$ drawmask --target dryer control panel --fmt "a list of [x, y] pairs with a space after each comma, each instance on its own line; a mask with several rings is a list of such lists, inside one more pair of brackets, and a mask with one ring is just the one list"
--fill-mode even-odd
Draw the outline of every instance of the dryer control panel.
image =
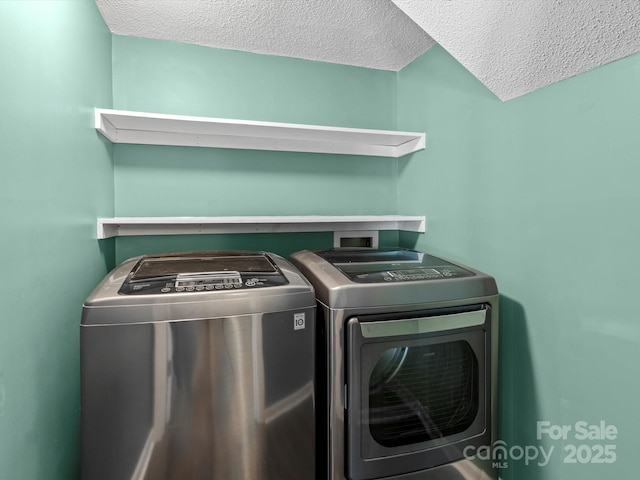
[[385, 281], [409, 281], [422, 280], [439, 279], [463, 276], [469, 276], [469, 272], [461, 268], [454, 265], [446, 265], [446, 266], [435, 268], [426, 268], [402, 270], [392, 270], [380, 273]]
[[333, 249], [315, 252], [354, 282], [361, 283], [406, 282], [432, 280], [444, 280], [452, 278], [470, 277], [475, 274], [462, 267], [440, 258], [416, 251], [399, 249]]

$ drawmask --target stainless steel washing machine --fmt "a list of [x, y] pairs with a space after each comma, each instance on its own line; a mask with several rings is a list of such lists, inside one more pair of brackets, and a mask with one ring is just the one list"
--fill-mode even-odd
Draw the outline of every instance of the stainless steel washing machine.
[[291, 264], [277, 255], [261, 252], [200, 252], [145, 256], [128, 260], [111, 272], [84, 303], [81, 327], [82, 480], [296, 480], [313, 478], [315, 470], [314, 418], [315, 298], [311, 285]]
[[330, 249], [317, 251], [304, 251], [293, 254], [291, 260], [314, 285], [318, 302], [318, 379], [318, 410], [318, 446], [320, 454], [317, 478], [333, 480], [369, 480], [381, 478], [399, 480], [486, 480], [498, 478], [493, 464], [476, 452], [492, 445], [497, 433], [497, 404], [498, 290], [493, 278], [474, 269], [420, 252], [402, 249]]

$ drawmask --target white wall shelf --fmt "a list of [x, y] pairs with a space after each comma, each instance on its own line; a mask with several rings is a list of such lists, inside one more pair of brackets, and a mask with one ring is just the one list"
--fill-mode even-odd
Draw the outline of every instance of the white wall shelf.
[[425, 133], [362, 129], [226, 119], [137, 112], [95, 108], [95, 128], [112, 142], [116, 143], [179, 146], [189, 146], [320, 153], [377, 156], [397, 158], [425, 148]]
[[424, 233], [426, 229], [426, 221], [424, 216], [380, 215], [382, 216], [263, 216], [211, 217], [128, 217], [98, 218], [97, 227], [97, 238], [102, 239], [118, 236], [198, 234], [251, 233], [319, 232], [324, 231], [362, 231], [399, 230]]

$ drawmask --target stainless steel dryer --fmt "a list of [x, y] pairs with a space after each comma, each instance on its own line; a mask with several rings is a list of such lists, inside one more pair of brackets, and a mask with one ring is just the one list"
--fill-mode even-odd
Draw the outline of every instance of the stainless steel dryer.
[[494, 279], [476, 270], [417, 251], [398, 249], [331, 249], [318, 251], [304, 251], [293, 254], [291, 260], [314, 285], [318, 302], [318, 378], [325, 378], [325, 382], [318, 381], [318, 412], [319, 418], [318, 447], [321, 454], [318, 462], [319, 478], [334, 480], [369, 480], [381, 478], [399, 480], [485, 480], [497, 478], [496, 470], [486, 454], [477, 455], [485, 446], [490, 447], [496, 438], [498, 310], [498, 292]]
[[82, 312], [81, 337], [82, 474], [82, 480], [296, 480], [313, 478], [315, 465], [314, 424], [314, 352], [315, 300], [312, 286], [290, 263], [272, 253], [227, 251], [144, 256], [128, 260], [111, 272], [87, 299]]

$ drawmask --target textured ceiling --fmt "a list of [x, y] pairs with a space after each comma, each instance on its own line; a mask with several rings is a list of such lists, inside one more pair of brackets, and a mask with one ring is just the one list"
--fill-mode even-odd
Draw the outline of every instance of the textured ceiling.
[[444, 48], [502, 100], [508, 100], [607, 63], [640, 51], [640, 0], [392, 0]]
[[182, 42], [221, 48], [314, 60], [386, 70], [397, 71], [420, 55], [435, 42], [389, 0], [95, 0], [112, 33]]
[[385, 70], [398, 71], [437, 42], [444, 48], [503, 101], [511, 99], [601, 65], [640, 51], [640, 0], [247, 0], [95, 0], [107, 24], [114, 34], [162, 39], [228, 49], [330, 62]]

